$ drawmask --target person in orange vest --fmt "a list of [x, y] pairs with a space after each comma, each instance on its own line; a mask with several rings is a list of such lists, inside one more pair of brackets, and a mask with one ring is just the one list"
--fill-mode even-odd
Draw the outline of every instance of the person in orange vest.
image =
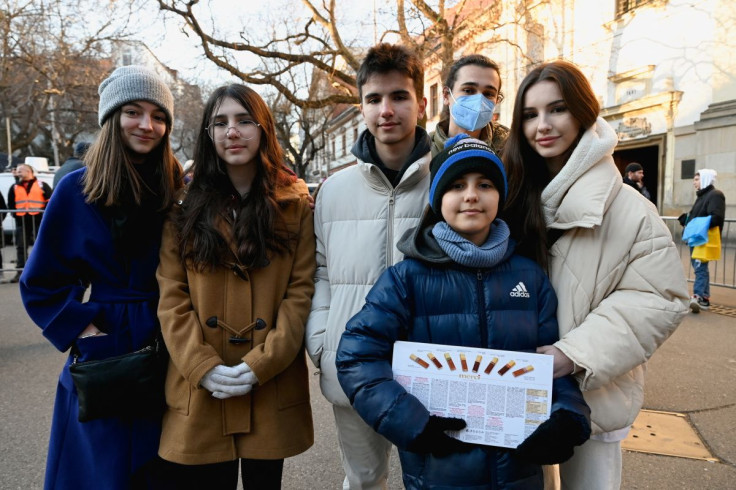
[[9, 188], [8, 197], [8, 209], [17, 211], [15, 215], [15, 231], [14, 238], [17, 256], [16, 262], [17, 274], [9, 281], [15, 283], [19, 282], [22, 270], [25, 266], [28, 248], [34, 241], [42, 216], [42, 212], [51, 196], [52, 190], [49, 185], [36, 179], [33, 168], [29, 165], [21, 164], [17, 166], [18, 182]]

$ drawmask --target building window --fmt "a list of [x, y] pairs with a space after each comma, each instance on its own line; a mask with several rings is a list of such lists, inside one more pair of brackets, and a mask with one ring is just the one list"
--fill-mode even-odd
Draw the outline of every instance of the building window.
[[334, 160], [337, 156], [336, 153], [335, 142], [334, 137], [331, 142], [331, 149], [332, 157]]
[[353, 142], [357, 142], [358, 138], [358, 128], [356, 127], [354, 128], [353, 129]]
[[681, 173], [681, 179], [686, 180], [693, 179], [695, 175], [695, 171], [696, 159], [688, 159], [682, 160]]
[[438, 113], [438, 84], [436, 83], [430, 87], [430, 112], [429, 117], [434, 118]]
[[664, 0], [616, 0], [616, 12], [619, 16], [623, 14], [633, 10], [641, 6], [649, 3], [656, 4], [662, 4]]
[[346, 135], [344, 131], [341, 136], [342, 142], [343, 155], [346, 155], [347, 153], [347, 146]]

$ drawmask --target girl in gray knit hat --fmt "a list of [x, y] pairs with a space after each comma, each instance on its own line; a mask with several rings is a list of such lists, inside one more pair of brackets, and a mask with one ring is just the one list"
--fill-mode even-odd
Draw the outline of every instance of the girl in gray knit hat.
[[136, 351], [151, 344], [160, 331], [156, 314], [158, 291], [155, 275], [158, 261], [163, 218], [182, 182], [180, 166], [172, 152], [169, 139], [173, 120], [173, 98], [164, 81], [145, 67], [127, 66], [116, 69], [99, 87], [99, 134], [84, 158], [86, 167], [70, 173], [60, 181], [46, 210], [34, 248], [20, 281], [20, 291], [28, 313], [55, 347], [70, 354], [58, 383], [47, 462], [45, 489], [120, 489], [149, 487], [149, 472], [158, 450], [163, 402], [163, 384], [159, 403], [149, 406], [133, 395], [124, 398], [130, 405], [118, 404], [109, 411], [84, 415], [80, 410], [80, 397], [71, 377], [69, 366], [75, 358], [79, 361], [100, 360]]

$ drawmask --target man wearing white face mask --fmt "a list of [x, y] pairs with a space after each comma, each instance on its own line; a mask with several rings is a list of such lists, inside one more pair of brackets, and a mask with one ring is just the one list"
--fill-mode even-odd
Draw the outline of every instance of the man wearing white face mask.
[[430, 136], [432, 143], [431, 151], [433, 156], [443, 150], [446, 139], [461, 133], [468, 134], [487, 143], [496, 153], [500, 153], [508, 135], [508, 128], [492, 121], [495, 105], [502, 100], [500, 72], [498, 65], [484, 55], [468, 55], [457, 60], [451, 67], [443, 91], [444, 106], [435, 130]]

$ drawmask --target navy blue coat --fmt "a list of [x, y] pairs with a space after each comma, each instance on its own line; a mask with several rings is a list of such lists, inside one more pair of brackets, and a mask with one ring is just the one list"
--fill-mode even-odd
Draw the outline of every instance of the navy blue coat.
[[[116, 250], [108, 222], [96, 206], [85, 202], [81, 181], [85, 168], [72, 173], [60, 182], [48, 205], [33, 249], [20, 281], [20, 292], [29, 316], [42, 328], [44, 336], [60, 351], [65, 352], [75, 343], [83, 360], [100, 359], [137, 350], [149, 342], [158, 327], [157, 315], [158, 289], [155, 273], [157, 267], [161, 232], [140, 238], [147, 243], [137, 257], [125, 260]], [[69, 373], [70, 355], [60, 375], [54, 408], [45, 482], [45, 489], [128, 489], [131, 475], [156, 456], [160, 435], [160, 418], [123, 420], [119, 418], [98, 419], [84, 423], [78, 422], [78, 399]], [[77, 336], [92, 322], [108, 335], [77, 340]], [[88, 284], [91, 288], [89, 300], [82, 300]]]
[[[368, 424], [398, 447], [405, 486], [409, 488], [458, 488], [471, 489], [520, 488], [543, 488], [541, 467], [521, 461], [509, 449], [476, 445], [470, 452], [452, 454], [443, 458], [408, 451], [407, 447], [420, 435], [429, 418], [429, 411], [393, 379], [391, 364], [393, 344], [398, 340], [532, 352], [539, 346], [553, 344], [558, 338], [556, 315], [557, 300], [549, 281], [539, 266], [530, 260], [512, 254], [513, 244], [502, 262], [491, 269], [468, 269], [451, 262], [425, 230], [422, 246], [413, 246], [421, 232], [402, 240], [402, 251], [410, 257], [385, 271], [367, 296], [365, 306], [348, 323], [339, 345], [337, 356], [338, 378], [352, 405]], [[552, 411], [562, 408], [589, 416], [589, 411], [573, 378], [567, 377], [554, 380]], [[531, 297], [527, 298], [509, 295], [521, 281]]]

